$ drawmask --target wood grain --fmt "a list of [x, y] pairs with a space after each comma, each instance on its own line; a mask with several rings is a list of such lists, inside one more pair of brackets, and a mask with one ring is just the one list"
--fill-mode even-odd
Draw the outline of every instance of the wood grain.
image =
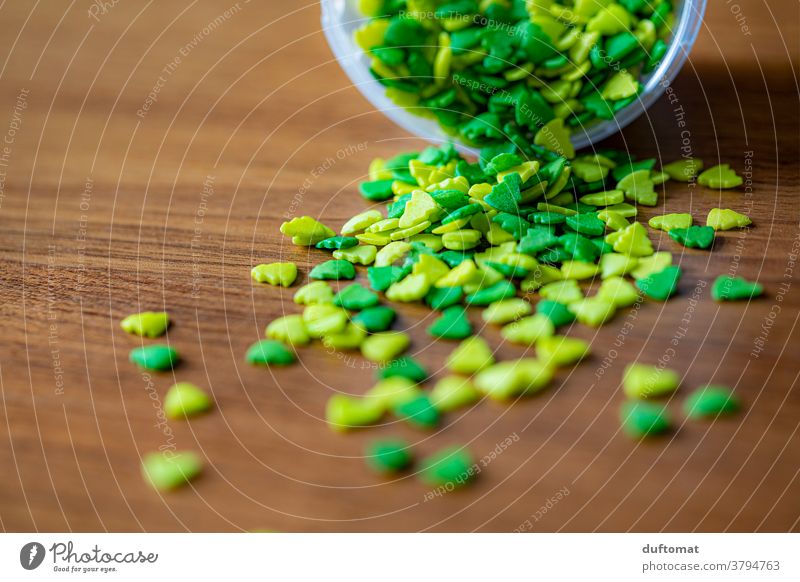
[[[608, 144], [670, 161], [686, 143], [698, 157], [752, 170], [747, 189], [721, 193], [671, 184], [662, 211], [690, 211], [698, 217], [717, 205], [748, 210], [756, 228], [721, 235], [712, 253], [682, 249], [663, 236], [654, 242], [677, 255], [685, 273], [678, 298], [622, 315], [596, 333], [583, 327], [573, 333], [593, 341], [593, 358], [574, 370], [560, 372], [553, 390], [510, 406], [484, 404], [449, 418], [441, 430], [425, 435], [395, 424], [349, 435], [333, 435], [321, 420], [326, 400], [335, 390], [361, 394], [372, 382], [373, 370], [358, 358], [303, 348], [300, 366], [272, 373], [243, 365], [243, 352], [274, 316], [295, 310], [290, 291], [252, 286], [247, 273], [253, 264], [281, 257], [296, 261], [304, 273], [324, 254], [288, 246], [276, 230], [286, 214], [322, 215], [336, 227], [365, 205], [354, 189], [372, 158], [423, 146], [371, 108], [334, 63], [318, 25], [318, 5], [239, 1], [120, 2], [91, 17], [89, 2], [50, 1], [48, 5], [8, 1], [0, 9], [0, 131], [7, 141], [0, 205], [1, 300], [0, 381], [0, 525], [6, 531], [227, 531], [261, 529], [288, 531], [509, 531], [523, 526], [534, 531], [783, 531], [800, 529], [800, 399], [798, 395], [798, 246], [800, 6], [792, 0], [711, 3], [699, 41], [668, 97]], [[411, 475], [389, 483], [375, 478], [359, 458], [366, 442], [377, 435], [403, 435], [424, 455], [450, 444], [466, 442], [479, 460], [510, 436], [514, 443], [490, 460], [472, 489], [427, 500], [425, 487]], [[683, 391], [670, 404], [680, 428], [667, 439], [637, 444], [618, 433], [619, 380], [624, 364], [636, 359], [665, 362], [683, 375]], [[174, 374], [147, 377], [127, 363], [127, 351], [139, 342], [118, 329], [120, 317], [140, 310], [165, 308], [175, 320], [168, 337], [185, 358]], [[139, 478], [139, 455], [161, 446], [200, 450], [208, 458], [207, 472], [190, 488], [159, 497]], [[732, 385], [747, 404], [743, 415], [713, 423], [683, 422], [679, 403], [690, 388], [710, 381]], [[160, 425], [155, 407], [175, 378], [195, 382], [212, 390], [219, 409], [201, 419]], [[411, 328], [414, 352], [438, 376], [451, 345], [426, 339], [427, 310], [402, 306], [399, 326]], [[716, 304], [709, 297], [709, 283], [726, 271], [762, 281], [767, 296], [750, 304]], [[499, 354], [510, 357], [523, 351], [503, 344]], [[487, 329], [488, 341], [500, 346], [497, 329]], [[142, 111], [154, 86], [159, 89], [148, 111]]]

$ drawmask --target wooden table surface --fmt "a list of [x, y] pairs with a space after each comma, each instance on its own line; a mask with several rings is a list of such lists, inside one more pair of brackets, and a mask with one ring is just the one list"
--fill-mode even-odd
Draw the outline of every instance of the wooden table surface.
[[[711, 206], [735, 207], [752, 215], [754, 229], [720, 234], [713, 253], [683, 249], [664, 237], [653, 241], [674, 253], [685, 273], [676, 299], [623, 313], [597, 332], [579, 326], [570, 333], [593, 341], [593, 357], [580, 367], [559, 372], [552, 388], [541, 395], [508, 406], [486, 403], [447, 418], [441, 430], [423, 434], [396, 423], [347, 435], [332, 434], [322, 419], [326, 401], [336, 390], [359, 394], [372, 384], [373, 370], [360, 357], [302, 348], [299, 366], [273, 372], [244, 365], [243, 354], [273, 317], [296, 310], [288, 290], [250, 284], [249, 267], [280, 258], [297, 261], [304, 275], [325, 253], [288, 246], [276, 230], [286, 215], [321, 215], [335, 227], [366, 206], [355, 190], [370, 159], [424, 146], [374, 110], [350, 84], [332, 57], [320, 30], [318, 4], [213, 0], [97, 3], [54, 0], [0, 4], [0, 226], [2, 334], [0, 341], [0, 526], [3, 530], [196, 531], [511, 531], [783, 531], [800, 529], [800, 394], [798, 254], [800, 250], [798, 66], [800, 59], [800, 6], [795, 0], [712, 2], [698, 42], [677, 81], [648, 114], [607, 143], [671, 161], [686, 147], [708, 162], [728, 162], [747, 176], [746, 187], [721, 193], [672, 183], [663, 206], [645, 214], [687, 210], [702, 218]], [[467, 444], [482, 468], [473, 488], [436, 497], [411, 474], [389, 482], [375, 477], [360, 458], [365, 443], [378, 435], [408, 437], [422, 456], [450, 444]], [[670, 403], [678, 430], [666, 438], [637, 444], [618, 432], [621, 369], [634, 360], [663, 362], [683, 375], [682, 390]], [[126, 361], [139, 340], [118, 329], [122, 316], [146, 309], [167, 309], [175, 320], [167, 338], [185, 358], [174, 374], [143, 374]], [[158, 447], [197, 450], [208, 460], [205, 473], [193, 486], [164, 496], [152, 491], [140, 478], [139, 456]], [[742, 415], [715, 422], [683, 422], [679, 404], [691, 388], [709, 382], [731, 385], [746, 404]], [[164, 422], [157, 410], [166, 389], [176, 380], [192, 381], [214, 392], [217, 410], [190, 422]], [[400, 306], [399, 328], [411, 328], [413, 353], [439, 377], [449, 343], [430, 344], [424, 332], [431, 314], [418, 306]], [[751, 303], [719, 304], [710, 299], [710, 282], [720, 273], [733, 273], [763, 282], [766, 296]], [[517, 346], [501, 345], [502, 357], [523, 354]], [[497, 328], [484, 333], [494, 347], [501, 344]]]

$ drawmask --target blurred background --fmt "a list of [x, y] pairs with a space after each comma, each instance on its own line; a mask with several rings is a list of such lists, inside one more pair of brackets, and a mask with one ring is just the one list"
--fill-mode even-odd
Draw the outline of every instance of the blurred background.
[[[678, 297], [664, 305], [647, 304], [632, 320], [621, 316], [599, 331], [576, 331], [594, 342], [594, 358], [572, 371], [563, 371], [547, 394], [509, 406], [482, 405], [449, 419], [440, 432], [425, 434], [392, 425], [349, 435], [332, 434], [321, 419], [326, 400], [335, 389], [361, 394], [374, 381], [372, 369], [324, 350], [304, 349], [301, 366], [273, 373], [243, 365], [243, 353], [272, 318], [294, 310], [290, 290], [254, 288], [249, 279], [250, 266], [280, 258], [296, 261], [304, 272], [322, 256], [286, 245], [276, 230], [287, 214], [322, 216], [335, 227], [366, 206], [356, 191], [371, 159], [425, 146], [369, 107], [334, 61], [319, 26], [319, 4], [217, 0], [157, 2], [52, 0], [0, 4], [0, 265], [0, 526], [7, 531], [420, 531], [797, 531], [800, 517], [800, 416], [796, 272], [798, 241], [800, 4], [793, 0], [711, 2], [697, 44], [676, 82], [646, 116], [604, 143], [671, 162], [687, 147], [710, 164], [724, 161], [746, 175], [745, 189], [720, 194], [671, 184], [663, 212], [704, 213], [716, 205], [748, 208], [756, 228], [720, 237], [713, 254], [689, 251], [679, 259], [685, 274]], [[743, 414], [720, 422], [687, 424], [665, 439], [638, 444], [618, 433], [619, 381], [624, 364], [636, 359], [653, 363], [662, 358], [683, 375], [686, 388], [714, 381], [734, 387], [746, 404]], [[467, 444], [477, 459], [489, 458], [472, 488], [435, 498], [412, 475], [388, 482], [371, 475], [360, 455], [370, 437], [400, 433], [426, 454], [450, 444]], [[135, 340], [117, 327], [122, 316], [147, 309], [167, 309], [175, 321], [168, 338], [186, 359], [174, 375], [145, 375], [126, 362]], [[190, 487], [164, 496], [149, 489], [138, 472], [141, 454], [161, 448], [197, 449], [207, 459], [205, 474]], [[157, 410], [166, 390], [175, 380], [192, 381], [214, 393], [216, 412], [189, 422], [164, 421]], [[729, 270], [765, 284], [766, 297], [749, 305], [719, 305], [710, 300], [708, 283]], [[409, 327], [424, 364], [438, 374], [450, 345], [425, 345], [426, 308], [403, 306], [400, 327]], [[503, 345], [501, 355], [514, 356], [515, 347]], [[610, 353], [621, 333], [624, 345]], [[497, 329], [487, 336], [498, 345]]]

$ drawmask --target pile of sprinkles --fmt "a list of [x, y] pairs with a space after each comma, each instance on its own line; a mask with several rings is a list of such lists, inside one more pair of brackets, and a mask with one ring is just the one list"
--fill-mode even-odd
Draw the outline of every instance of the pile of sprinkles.
[[[625, 152], [607, 149], [575, 154], [565, 136], [518, 148], [513, 143], [485, 147], [476, 163], [466, 160], [451, 143], [373, 161], [359, 193], [372, 206], [346, 221], [338, 232], [311, 216], [299, 216], [281, 224], [280, 231], [295, 245], [314, 248], [321, 261], [308, 271], [308, 281], [292, 293], [299, 312], [278, 317], [266, 326], [265, 337], [252, 344], [243, 356], [250, 365], [280, 367], [297, 363], [300, 348], [317, 343], [329, 349], [356, 352], [377, 365], [375, 384], [359, 396], [337, 393], [328, 399], [325, 416], [330, 429], [338, 433], [379, 424], [389, 414], [422, 431], [440, 426], [448, 413], [490, 399], [508, 403], [547, 389], [557, 368], [573, 366], [590, 356], [591, 346], [587, 341], [566, 335], [572, 325], [602, 326], [622, 311], [645, 300], [664, 302], [676, 294], [682, 272], [670, 252], [654, 249], [647, 229], [667, 231], [671, 240], [700, 252], [711, 249], [718, 231], [749, 227], [750, 218], [730, 208], [713, 208], [700, 226], [690, 213], [656, 215], [645, 224], [636, 220], [641, 206], [656, 207], [666, 181], [692, 182], [714, 189], [736, 188], [742, 181], [727, 164], [704, 169], [701, 159], [686, 158], [656, 168], [656, 159], [637, 159]], [[670, 431], [674, 424], [662, 401], [679, 389], [680, 375], [663, 367], [635, 361], [626, 367], [621, 383], [625, 399], [619, 410], [622, 432], [638, 440]], [[402, 439], [383, 438], [369, 444], [364, 458], [378, 474], [394, 474], [414, 466], [423, 483], [452, 490], [474, 478], [472, 454], [463, 446], [448, 446], [417, 462], [411, 445]], [[453, 342], [444, 365], [448, 374], [428, 387], [429, 372], [409, 354], [411, 336], [395, 327], [398, 303], [423, 303], [437, 314], [426, 331], [433, 341]], [[147, 312], [129, 316], [120, 323], [125, 331], [142, 337], [143, 345], [130, 351], [130, 362], [149, 371], [173, 370], [181, 358], [171, 346], [146, 342], [164, 335], [170, 323], [168, 314]], [[203, 461], [194, 451], [144, 454], [141, 467], [146, 480], [161, 491], [181, 486], [200, 473]], [[709, 385], [697, 387], [682, 403], [686, 419], [713, 418], [739, 410], [740, 400], [725, 386]], [[166, 416], [183, 421], [213, 409], [212, 399], [198, 386], [183, 381], [171, 387], [163, 400]], [[484, 323], [498, 327], [503, 340], [526, 348], [527, 357], [497, 361], [495, 350], [475, 331], [466, 312], [477, 308]], [[712, 299], [719, 301], [750, 300], [764, 293], [761, 284], [722, 274], [712, 284]], [[253, 283], [289, 288], [302, 276], [294, 262], [272, 262], [252, 267]], [[599, 283], [591, 296], [587, 284]]]
[[388, 99], [416, 114], [435, 119], [446, 132], [468, 144], [483, 146], [506, 141], [510, 135], [514, 140], [530, 140], [543, 126], [558, 134], [568, 134], [575, 129], [603, 120], [612, 120], [618, 112], [635, 102], [643, 89], [642, 77], [654, 71], [666, 54], [674, 22], [674, 12], [671, 0], [424, 0], [361, 0], [360, 9], [370, 20], [354, 33], [354, 40], [369, 58], [371, 74], [384, 86]]

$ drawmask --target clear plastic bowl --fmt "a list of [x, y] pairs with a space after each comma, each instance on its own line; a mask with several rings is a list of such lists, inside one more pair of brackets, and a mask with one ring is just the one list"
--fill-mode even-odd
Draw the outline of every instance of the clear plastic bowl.
[[[411, 133], [434, 143], [440, 143], [452, 140], [452, 136], [444, 132], [435, 120], [418, 116], [399, 106], [386, 97], [385, 88], [370, 74], [368, 58], [353, 39], [353, 32], [369, 19], [358, 11], [358, 0], [321, 0], [321, 21], [323, 30], [334, 55], [353, 83], [374, 106], [402, 128]], [[618, 113], [613, 120], [594, 122], [583, 128], [574, 128], [572, 138], [575, 148], [582, 148], [597, 142], [617, 132], [637, 118], [661, 96], [665, 89], [674, 79], [686, 60], [699, 32], [706, 6], [706, 0], [677, 0], [673, 38], [669, 42], [668, 51], [657, 68], [642, 79], [644, 87], [639, 99]], [[475, 152], [473, 148], [461, 147], [465, 150]]]

